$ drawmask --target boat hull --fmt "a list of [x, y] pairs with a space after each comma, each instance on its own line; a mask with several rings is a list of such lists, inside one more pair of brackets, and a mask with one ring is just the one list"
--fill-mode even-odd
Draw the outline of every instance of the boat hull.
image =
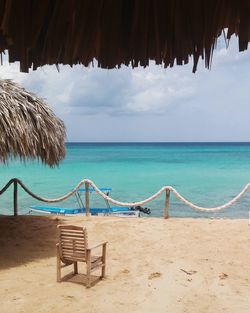
[[[42, 214], [63, 215], [73, 216], [74, 215], [83, 215], [87, 214], [85, 208], [78, 209], [72, 208], [64, 208], [45, 206], [34, 205], [30, 207], [30, 212], [34, 212]], [[110, 216], [129, 217], [138, 217], [140, 216], [140, 212], [136, 211], [132, 211], [129, 207], [111, 207], [109, 208], [90, 208], [90, 211], [91, 215], [104, 216]]]

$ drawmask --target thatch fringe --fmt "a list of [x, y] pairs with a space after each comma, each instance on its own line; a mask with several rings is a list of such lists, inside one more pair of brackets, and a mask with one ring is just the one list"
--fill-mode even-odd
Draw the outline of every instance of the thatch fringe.
[[65, 128], [63, 122], [55, 116], [55, 115], [43, 100], [22, 88], [10, 80], [0, 80], [0, 161], [7, 162], [9, 158], [31, 159], [40, 158], [42, 162], [52, 166], [57, 165], [65, 156]]
[[229, 40], [233, 34], [239, 35], [239, 51], [246, 50], [250, 39], [250, 1], [246, 0], [105, 0], [27, 0], [20, 1], [8, 0], [1, 0], [0, 5], [0, 52], [9, 49], [9, 62], [20, 61], [22, 71], [27, 72], [31, 67], [35, 68], [47, 64], [82, 64], [87, 67], [96, 58], [99, 67], [106, 68], [119, 67], [123, 64], [135, 67], [139, 65], [147, 66], [151, 58], [158, 64], [162, 64], [166, 67], [188, 63], [191, 55], [193, 57], [193, 71], [195, 72], [200, 58], [205, 59], [205, 66], [209, 67], [211, 63], [212, 53], [218, 37], [226, 27], [227, 31], [227, 36]]

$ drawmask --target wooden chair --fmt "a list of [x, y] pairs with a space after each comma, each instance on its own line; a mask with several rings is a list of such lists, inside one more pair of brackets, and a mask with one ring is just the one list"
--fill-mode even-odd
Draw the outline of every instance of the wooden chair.
[[[106, 261], [106, 249], [107, 241], [94, 246], [88, 247], [87, 231], [86, 228], [70, 225], [58, 225], [59, 231], [59, 243], [56, 244], [57, 250], [57, 281], [61, 283], [61, 268], [68, 266], [73, 264], [74, 268], [74, 274], [78, 274], [78, 262], [86, 262], [86, 286], [87, 288], [91, 287], [91, 278], [90, 273], [101, 267], [101, 276], [98, 277], [99, 280], [105, 277]], [[92, 256], [92, 250], [96, 248], [102, 246], [102, 254], [99, 256]]]

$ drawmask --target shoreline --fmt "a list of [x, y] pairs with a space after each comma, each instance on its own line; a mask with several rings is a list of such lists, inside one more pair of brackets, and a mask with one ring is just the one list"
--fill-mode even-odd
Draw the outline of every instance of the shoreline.
[[[126, 217], [104, 216], [99, 216], [93, 215], [89, 217], [86, 217], [86, 215], [77, 215], [77, 214], [70, 216], [59, 214], [57, 215], [52, 215], [54, 214], [48, 215], [31, 214], [25, 213], [27, 214], [17, 214], [19, 215], [15, 216], [12, 214], [6, 215], [8, 214], [0, 214], [0, 219], [3, 218], [33, 217], [37, 218], [41, 217], [43, 218], [45, 217], [53, 219], [65, 219], [63, 218], [75, 220], [76, 219], [80, 219], [84, 220], [91, 219], [130, 219], [128, 220], [134, 219], [138, 219], [167, 220], [219, 220], [238, 220], [247, 221], [249, 220], [249, 224], [250, 226], [250, 215], [248, 217], [220, 216], [203, 216], [205, 217], [197, 216], [198, 217], [192, 216], [171, 216], [171, 215], [166, 219], [162, 216], [152, 216], [142, 215], [139, 217]], [[210, 213], [206, 213], [204, 214], [208, 214]], [[249, 213], [250, 214], [250, 210]]]
[[[1, 249], [0, 260], [1, 289], [0, 298], [3, 313], [40, 312], [50, 311], [54, 313], [82, 312], [91, 313], [129, 312], [148, 313], [154, 310], [158, 312], [192, 312], [220, 313], [249, 312], [250, 304], [249, 292], [250, 284], [250, 248], [250, 230], [247, 219], [206, 219], [172, 218], [168, 219], [158, 218], [141, 218], [93, 217], [89, 218], [52, 216], [48, 217], [32, 216], [4, 217], [0, 215], [0, 245]], [[87, 290], [83, 284], [66, 282], [56, 283], [56, 268], [55, 245], [57, 241], [57, 227], [59, 223], [87, 226], [90, 244], [107, 240], [107, 278]], [[70, 266], [65, 272], [71, 271]], [[79, 272], [84, 272], [81, 266]]]

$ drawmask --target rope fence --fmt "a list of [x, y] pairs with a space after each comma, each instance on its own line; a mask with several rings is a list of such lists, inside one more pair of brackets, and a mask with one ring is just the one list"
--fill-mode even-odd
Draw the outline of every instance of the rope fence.
[[238, 195], [236, 195], [233, 199], [222, 205], [215, 207], [202, 207], [195, 204], [191, 202], [181, 195], [176, 189], [171, 186], [164, 186], [157, 192], [151, 196], [143, 200], [135, 202], [123, 202], [116, 200], [112, 198], [97, 187], [94, 182], [88, 179], [84, 179], [78, 183], [74, 189], [66, 194], [61, 196], [57, 198], [45, 198], [35, 194], [26, 187], [22, 181], [16, 178], [12, 178], [0, 191], [1, 196], [13, 183], [13, 205], [14, 215], [18, 215], [18, 204], [17, 200], [18, 194], [18, 184], [22, 187], [26, 193], [37, 200], [48, 203], [54, 203], [63, 201], [74, 195], [78, 191], [81, 186], [85, 185], [85, 199], [86, 215], [90, 215], [89, 198], [89, 186], [91, 186], [96, 193], [104, 199], [109, 202], [119, 206], [128, 206], [130, 207], [141, 206], [159, 197], [165, 192], [164, 218], [169, 218], [169, 211], [170, 193], [172, 192], [174, 196], [186, 205], [192, 209], [201, 212], [215, 212], [223, 210], [231, 206], [237, 202], [246, 194], [250, 187], [250, 182], [245, 186]]

